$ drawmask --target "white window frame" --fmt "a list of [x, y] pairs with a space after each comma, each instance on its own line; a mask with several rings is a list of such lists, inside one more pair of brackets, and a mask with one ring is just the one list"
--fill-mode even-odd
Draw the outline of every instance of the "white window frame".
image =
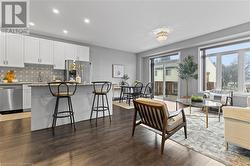
[[[174, 52], [164, 53], [159, 55], [155, 55], [149, 58], [149, 63], [150, 65], [150, 61], [154, 59], [155, 58], [166, 57], [164, 56], [178, 55], [179, 57], [180, 58], [176, 60], [172, 60], [172, 62], [176, 61], [178, 64], [181, 60], [181, 53], [180, 51], [176, 51]], [[180, 83], [181, 79], [179, 77], [178, 79], [178, 92], [177, 96], [179, 99], [180, 95]], [[150, 77], [149, 77], [151, 81], [151, 77], [152, 70], [151, 72], [151, 67], [149, 68], [150, 70], [149, 74], [150, 76]], [[165, 93], [165, 84], [163, 84], [163, 90], [164, 88], [163, 95], [164, 97]], [[165, 69], [163, 69], [163, 76], [165, 76]], [[158, 63], [159, 65], [164, 63]]]
[[[212, 45], [208, 45], [203, 47], [199, 47], [198, 50], [198, 69], [198, 77], [199, 81], [198, 88], [200, 93], [204, 92], [203, 87], [203, 59], [202, 50], [210, 47], [214, 47], [218, 46], [219, 47], [223, 45], [228, 45], [233, 44], [237, 42], [243, 42], [249, 40], [250, 40], [250, 38], [244, 38], [244, 39], [227, 42], [214, 44]], [[245, 78], [245, 74], [241, 74], [246, 72], [244, 66], [246, 65], [244, 64], [245, 60], [245, 52], [250, 51], [246, 49], [241, 49], [243, 50], [230, 51], [224, 52], [227, 53], [237, 53], [238, 55], [238, 67], [239, 65], [238, 72], [238, 90], [235, 92], [243, 93], [244, 91]], [[220, 54], [222, 53], [215, 53], [216, 59], [216, 89], [222, 89], [222, 64], [221, 60], [223, 55]], [[206, 87], [205, 90], [206, 92]]]

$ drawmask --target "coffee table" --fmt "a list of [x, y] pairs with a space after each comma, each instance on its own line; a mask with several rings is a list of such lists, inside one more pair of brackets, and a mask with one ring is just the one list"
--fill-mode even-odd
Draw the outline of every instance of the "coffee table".
[[[189, 107], [190, 111], [190, 115], [191, 113], [191, 107], [195, 107], [202, 108], [204, 111], [205, 109], [206, 117], [206, 128], [208, 128], [208, 109], [211, 108], [218, 108], [219, 112], [218, 110], [219, 116], [221, 113], [221, 108], [222, 104], [219, 102], [211, 100], [204, 99], [203, 102], [192, 102], [191, 99], [177, 99], [176, 102], [176, 107], [177, 109], [177, 104], [181, 104], [185, 106]], [[220, 120], [220, 116], [219, 117], [219, 122]]]

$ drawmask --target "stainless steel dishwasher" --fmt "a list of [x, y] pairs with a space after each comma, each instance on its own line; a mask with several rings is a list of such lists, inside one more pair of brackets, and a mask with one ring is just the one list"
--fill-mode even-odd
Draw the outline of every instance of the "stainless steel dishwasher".
[[0, 112], [7, 111], [21, 110], [23, 106], [23, 92], [22, 85], [2, 85], [4, 86], [0, 86]]

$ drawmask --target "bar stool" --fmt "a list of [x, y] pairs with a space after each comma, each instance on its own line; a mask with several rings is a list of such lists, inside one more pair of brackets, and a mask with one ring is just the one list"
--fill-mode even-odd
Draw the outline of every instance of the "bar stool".
[[[56, 104], [54, 109], [52, 126], [53, 136], [54, 134], [54, 130], [56, 126], [57, 117], [58, 118], [64, 118], [69, 117], [70, 119], [70, 124], [74, 126], [74, 131], [76, 131], [74, 113], [71, 98], [75, 93], [77, 88], [77, 83], [75, 82], [51, 82], [49, 83], [48, 83], [51, 94], [55, 97], [56, 97]], [[62, 98], [66, 98], [68, 102], [68, 110], [62, 111], [60, 111], [58, 110], [60, 98], [61, 100]], [[56, 88], [51, 88], [54, 87]]]
[[[92, 105], [91, 113], [90, 118], [90, 122], [92, 119], [93, 112], [96, 112], [96, 125], [97, 127], [98, 112], [103, 112], [103, 119], [105, 116], [105, 111], [108, 111], [110, 123], [111, 123], [111, 118], [109, 106], [108, 99], [107, 95], [111, 88], [112, 84], [111, 82], [105, 81], [95, 81], [97, 82], [92, 82], [93, 86], [93, 91], [94, 97]], [[101, 105], [98, 104], [100, 104], [99, 99], [100, 96], [101, 98]], [[96, 100], [97, 97], [97, 102]], [[105, 104], [106, 101], [106, 106]], [[96, 102], [96, 107], [95, 105]]]

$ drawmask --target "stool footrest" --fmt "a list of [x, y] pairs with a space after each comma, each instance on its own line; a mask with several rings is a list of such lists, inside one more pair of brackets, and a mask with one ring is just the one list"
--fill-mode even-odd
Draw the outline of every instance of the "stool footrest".
[[[53, 113], [53, 117], [59, 118], [63, 118], [72, 116], [74, 113], [69, 111], [60, 111], [62, 112], [58, 112], [57, 115], [54, 115]], [[58, 115], [60, 114], [68, 114], [66, 115]]]
[[105, 107], [99, 107], [97, 110], [97, 107], [94, 107], [93, 111], [107, 111], [109, 109], [106, 105]]
[[53, 117], [60, 118], [64, 118], [72, 116], [73, 115], [63, 115], [65, 116], [61, 115], [63, 116], [55, 116]]

